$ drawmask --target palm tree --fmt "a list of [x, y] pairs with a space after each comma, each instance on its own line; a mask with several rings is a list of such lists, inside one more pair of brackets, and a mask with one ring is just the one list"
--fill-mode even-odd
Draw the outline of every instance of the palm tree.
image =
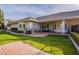
[[3, 12], [0, 8], [0, 29], [3, 30], [4, 28], [4, 17]]

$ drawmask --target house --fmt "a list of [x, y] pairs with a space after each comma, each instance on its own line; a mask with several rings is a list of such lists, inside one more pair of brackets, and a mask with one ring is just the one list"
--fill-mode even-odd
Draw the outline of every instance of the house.
[[4, 19], [4, 25], [6, 30], [9, 29], [8, 26], [8, 22], [12, 21], [9, 19]]
[[41, 31], [45, 32], [43, 31], [48, 32], [52, 32], [65, 33], [72, 31], [72, 26], [75, 25], [79, 24], [79, 10], [74, 11], [62, 12], [50, 15], [40, 17], [36, 18], [29, 17], [24, 19], [22, 19], [17, 21], [9, 22], [10, 26], [10, 28], [17, 28], [17, 30], [30, 31], [34, 31], [32, 32], [37, 31]]

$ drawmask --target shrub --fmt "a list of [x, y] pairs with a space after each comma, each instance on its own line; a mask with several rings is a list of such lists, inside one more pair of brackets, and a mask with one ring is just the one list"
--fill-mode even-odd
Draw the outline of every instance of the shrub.
[[17, 30], [16, 33], [23, 33], [25, 32], [21, 30]]
[[17, 30], [17, 28], [11, 28], [12, 33], [13, 32], [16, 32]]
[[75, 40], [78, 45], [79, 45], [79, 33], [75, 32], [71, 32], [71, 35], [74, 40]]
[[19, 30], [16, 28], [11, 28], [12, 33], [13, 32], [20, 33], [24, 33], [24, 31], [23, 30]]
[[33, 31], [27, 31], [24, 33], [29, 34], [33, 33], [31, 32]]

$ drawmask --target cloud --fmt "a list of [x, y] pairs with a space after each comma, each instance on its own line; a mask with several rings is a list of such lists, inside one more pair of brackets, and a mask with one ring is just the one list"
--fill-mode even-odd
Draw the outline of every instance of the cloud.
[[79, 10], [79, 5], [67, 4], [63, 4], [65, 5], [62, 4], [60, 5], [54, 5], [56, 6], [52, 9], [48, 11], [48, 14], [59, 13], [60, 12], [64, 12], [76, 10]]
[[40, 16], [44, 14], [45, 14], [45, 13], [44, 9], [40, 8], [42, 7], [42, 5], [38, 7], [39, 6], [33, 5], [0, 5], [0, 6], [4, 12], [5, 13], [5, 17], [8, 18], [12, 19], [17, 18], [19, 19], [20, 18], [31, 16], [35, 17], [36, 16]]
[[0, 7], [4, 12], [5, 18], [8, 19], [6, 18], [11, 19], [19, 19], [24, 18], [29, 16], [36, 17], [43, 16], [56, 13], [61, 12], [63, 12], [75, 10], [79, 10], [79, 5], [77, 4], [28, 4], [30, 5], [26, 4], [17, 4], [13, 5], [12, 3], [12, 5], [8, 5], [7, 3], [7, 5], [3, 4], [4, 5], [0, 5]]

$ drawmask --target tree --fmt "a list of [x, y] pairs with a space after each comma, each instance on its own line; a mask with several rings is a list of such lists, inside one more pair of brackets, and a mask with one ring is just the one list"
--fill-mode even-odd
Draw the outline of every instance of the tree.
[[3, 30], [4, 28], [4, 17], [3, 12], [0, 8], [0, 29]]

